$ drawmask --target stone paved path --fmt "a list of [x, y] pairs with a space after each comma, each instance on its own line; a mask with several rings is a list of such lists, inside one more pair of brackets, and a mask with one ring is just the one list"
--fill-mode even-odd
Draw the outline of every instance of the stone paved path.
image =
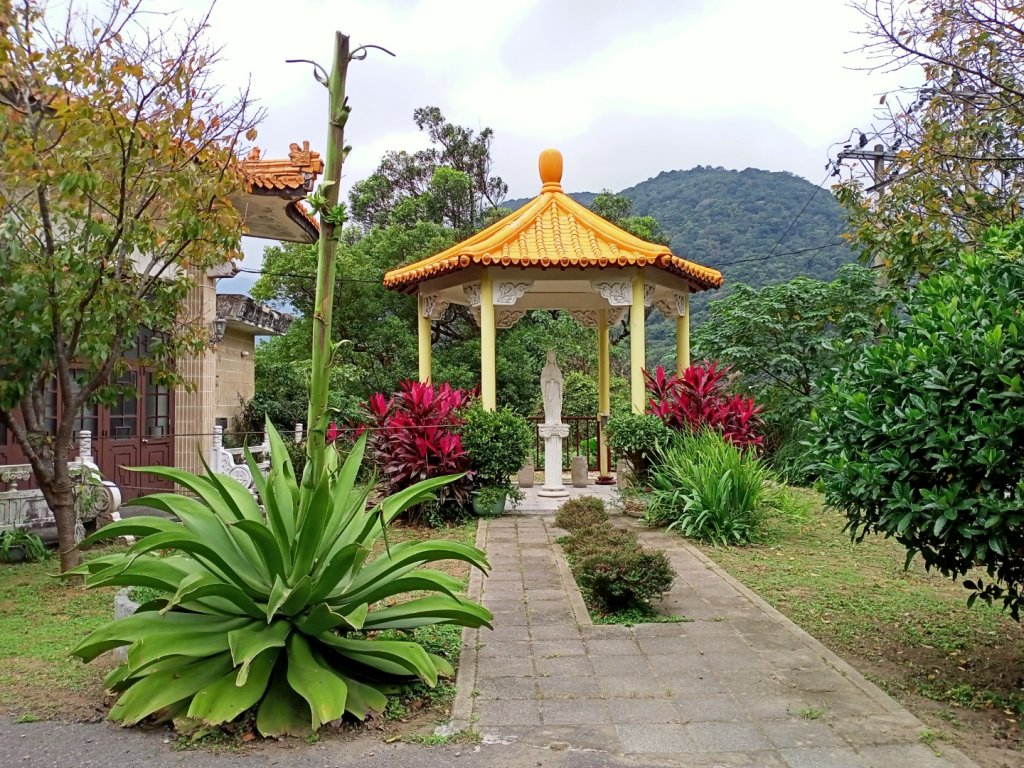
[[685, 623], [644, 625], [631, 628], [592, 625], [555, 540], [564, 533], [542, 516], [509, 515], [481, 523], [477, 543], [487, 551], [494, 571], [485, 579], [474, 573], [469, 592], [494, 612], [496, 629], [465, 632], [453, 726], [479, 728], [486, 740], [665, 761], [675, 765], [816, 768], [924, 768], [974, 765], [957, 750], [940, 743], [941, 757], [920, 740], [921, 722], [803, 631], [678, 538], [644, 529], [641, 539], [666, 551], [680, 576], [666, 600], [668, 610], [693, 620]]

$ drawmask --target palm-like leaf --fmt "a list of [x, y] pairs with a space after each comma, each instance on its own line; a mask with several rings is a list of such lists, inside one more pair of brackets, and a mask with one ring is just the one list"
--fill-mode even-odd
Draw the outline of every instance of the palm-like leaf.
[[[109, 525], [88, 538], [85, 544], [121, 535], [140, 537], [128, 551], [96, 558], [70, 573], [86, 576], [86, 586], [146, 586], [166, 593], [166, 599], [148, 604], [135, 616], [113, 622], [88, 635], [72, 652], [87, 662], [113, 647], [128, 646], [128, 662], [108, 675], [107, 685], [122, 694], [110, 717], [129, 726], [157, 712], [181, 713], [213, 725], [229, 721], [257, 706], [257, 729], [269, 736], [306, 734], [347, 712], [358, 718], [382, 709], [395, 684], [418, 679], [433, 686], [451, 667], [412, 641], [373, 640], [374, 629], [410, 630], [428, 624], [490, 626], [491, 614], [481, 606], [458, 596], [459, 582], [423, 565], [445, 559], [461, 560], [485, 571], [489, 567], [482, 551], [453, 542], [433, 541], [396, 544], [368, 563], [367, 557], [388, 524], [407, 507], [421, 502], [450, 479], [436, 477], [401, 491], [367, 511], [367, 492], [355, 484], [366, 441], [361, 439], [341, 467], [334, 453], [320, 478], [306, 477], [300, 487], [279, 435], [268, 423], [273, 455], [270, 475], [257, 484], [261, 505], [234, 479], [213, 474], [196, 475], [168, 468], [145, 469], [185, 487], [193, 496], [160, 493], [137, 501], [175, 516], [180, 523], [154, 517], [135, 517]], [[429, 594], [404, 601], [400, 597], [413, 592]]]

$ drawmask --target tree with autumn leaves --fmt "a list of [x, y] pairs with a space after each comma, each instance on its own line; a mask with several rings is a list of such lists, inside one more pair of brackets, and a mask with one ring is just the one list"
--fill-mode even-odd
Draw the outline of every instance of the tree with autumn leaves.
[[[110, 402], [125, 390], [118, 382], [129, 368], [129, 357], [151, 369], [162, 384], [180, 383], [173, 360], [198, 352], [208, 343], [208, 331], [200, 319], [189, 317], [182, 307], [196, 274], [239, 255], [242, 221], [227, 199], [242, 183], [236, 159], [244, 142], [253, 140], [257, 118], [246, 92], [225, 98], [210, 76], [218, 54], [206, 43], [207, 18], [165, 31], [135, 3], [112, 2], [102, 13], [70, 14], [59, 23], [37, 0], [0, 3], [0, 190], [0, 268], [5, 288], [0, 297], [0, 419], [27, 457], [57, 524], [62, 571], [81, 562], [75, 539], [75, 482], [69, 469], [76, 417], [85, 406]], [[56, 391], [62, 404], [54, 421], [47, 422], [48, 393]]]

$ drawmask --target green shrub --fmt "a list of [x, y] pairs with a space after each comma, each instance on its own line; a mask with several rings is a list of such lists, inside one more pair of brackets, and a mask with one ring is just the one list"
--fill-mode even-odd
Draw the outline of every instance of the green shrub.
[[965, 253], [957, 263], [919, 283], [908, 303], [905, 322], [867, 348], [835, 378], [818, 413], [815, 432], [822, 451], [822, 473], [828, 502], [846, 513], [850, 533], [857, 541], [873, 531], [893, 537], [908, 549], [908, 562], [919, 552], [927, 566], [957, 580], [973, 568], [984, 568], [992, 582], [966, 581], [970, 601], [1000, 599], [1016, 620], [1024, 600], [1024, 391], [1024, 223], [991, 231], [977, 254]]
[[662, 420], [655, 415], [649, 414], [618, 413], [609, 418], [606, 428], [610, 446], [616, 459], [625, 458], [631, 465], [636, 479], [640, 482], [646, 482], [651, 461], [656, 457], [660, 447], [666, 445], [670, 440], [671, 432]]
[[522, 468], [534, 441], [534, 429], [523, 417], [506, 407], [493, 411], [486, 411], [477, 403], [463, 413], [465, 422], [460, 429], [462, 448], [468, 455], [471, 470], [475, 472], [477, 485], [500, 485], [509, 483], [509, 478]]
[[805, 422], [801, 422], [782, 435], [773, 452], [765, 459], [779, 480], [787, 484], [805, 487], [811, 486], [818, 477], [818, 459], [817, 450], [809, 433], [809, 425]]
[[16, 562], [23, 560], [31, 562], [36, 561], [43, 561], [49, 559], [50, 553], [43, 541], [39, 536], [23, 529], [16, 528], [0, 531], [0, 562]]
[[604, 503], [600, 498], [588, 496], [582, 496], [577, 498], [568, 500], [561, 505], [556, 512], [555, 519], [555, 524], [559, 527], [571, 532], [606, 522], [608, 518]]
[[651, 600], [660, 597], [671, 588], [675, 574], [665, 554], [659, 551], [653, 552], [635, 548], [603, 548], [584, 556], [576, 558], [573, 570], [578, 584], [587, 602], [602, 612], [615, 612], [648, 606]]
[[463, 583], [442, 572], [420, 566], [452, 558], [486, 570], [486, 555], [475, 548], [451, 541], [404, 542], [388, 546], [368, 562], [368, 556], [391, 522], [409, 506], [429, 500], [450, 478], [431, 478], [401, 490], [368, 509], [368, 489], [355, 486], [367, 438], [361, 437], [342, 466], [336, 453], [328, 450], [323, 471], [300, 486], [279, 434], [268, 424], [273, 466], [267, 479], [255, 473], [259, 500], [234, 479], [216, 474], [197, 475], [161, 466], [144, 470], [186, 488], [193, 496], [159, 493], [141, 498], [138, 503], [175, 516], [181, 523], [154, 516], [133, 517], [105, 526], [83, 543], [124, 535], [140, 537], [131, 548], [93, 559], [66, 574], [86, 576], [86, 586], [149, 586], [166, 594], [130, 617], [102, 626], [81, 641], [72, 653], [88, 662], [114, 647], [127, 646], [128, 661], [109, 673], [104, 684], [121, 695], [108, 716], [128, 726], [157, 713], [168, 718], [184, 716], [212, 725], [229, 722], [254, 708], [256, 729], [265, 736], [306, 735], [347, 713], [359, 719], [387, 707], [386, 693], [415, 680], [433, 686], [454, 672], [450, 663], [413, 640], [377, 640], [371, 634], [379, 630], [411, 630], [427, 625], [490, 626], [491, 613], [478, 604], [456, 596]]
[[678, 439], [661, 452], [650, 476], [650, 492], [646, 519], [653, 525], [667, 525], [684, 536], [717, 544], [745, 544], [757, 538], [767, 508], [773, 503], [773, 494], [766, 484], [773, 479], [771, 474], [752, 452], [737, 448], [716, 432], [707, 430]]
[[571, 535], [566, 537], [561, 543], [568, 559], [572, 562], [589, 556], [599, 551], [612, 550], [640, 550], [639, 540], [633, 531], [622, 529], [607, 523], [601, 523], [578, 529]]

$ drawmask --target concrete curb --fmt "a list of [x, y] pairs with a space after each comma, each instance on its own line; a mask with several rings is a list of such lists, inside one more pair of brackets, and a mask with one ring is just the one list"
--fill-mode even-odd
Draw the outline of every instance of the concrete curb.
[[[453, 703], [449, 724], [437, 728], [439, 732], [452, 733], [469, 728], [473, 722], [473, 710], [475, 699], [473, 695], [476, 685], [479, 650], [480, 630], [467, 627], [462, 631], [460, 658], [455, 682], [456, 688], [456, 697]], [[466, 597], [478, 603], [482, 603], [484, 573], [472, 568]], [[485, 552], [489, 520], [479, 519], [475, 544], [477, 548]]]
[[564, 551], [558, 542], [553, 530], [561, 530], [548, 525], [546, 518], [543, 522], [559, 573], [563, 587], [567, 594], [574, 617], [578, 626], [584, 626], [593, 625], [593, 622], [566, 558]]

